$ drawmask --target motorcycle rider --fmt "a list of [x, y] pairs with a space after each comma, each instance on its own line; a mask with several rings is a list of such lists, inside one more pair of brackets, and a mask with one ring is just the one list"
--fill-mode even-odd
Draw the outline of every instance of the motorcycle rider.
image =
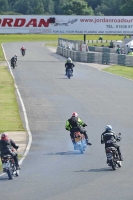
[[23, 45], [20, 50], [21, 50], [21, 54], [24, 50], [25, 53], [26, 49]]
[[87, 126], [87, 124], [86, 124], [79, 118], [77, 113], [75, 112], [73, 112], [71, 118], [69, 118], [66, 122], [66, 123], [65, 127], [67, 131], [70, 131], [70, 136], [72, 140], [73, 144], [74, 142], [74, 133], [78, 131], [79, 132], [83, 134], [84, 134], [86, 141], [87, 145], [91, 145], [91, 143], [89, 143], [89, 141], [88, 137], [87, 132], [83, 127]]
[[14, 61], [16, 66], [17, 59], [17, 55], [16, 55], [12, 57], [11, 60], [11, 65], [13, 68], [13, 62], [14, 64]]
[[72, 75], [73, 73], [73, 68], [75, 65], [73, 63], [71, 58], [68, 58], [65, 64], [66, 72], [65, 76], [66, 74], [67, 76], [67, 70], [70, 69], [72, 70]]
[[15, 142], [11, 139], [10, 139], [6, 133], [2, 133], [1, 135], [0, 146], [1, 158], [5, 155], [9, 154], [10, 155], [13, 157], [16, 165], [16, 168], [17, 170], [21, 168], [20, 167], [18, 161], [18, 155], [15, 150], [14, 152], [13, 149], [13, 148], [17, 150], [19, 147], [19, 146], [15, 144]]
[[118, 140], [116, 135], [114, 131], [112, 131], [112, 126], [110, 125], [106, 125], [105, 130], [101, 135], [101, 144], [104, 144], [105, 142], [105, 149], [108, 147], [115, 147], [117, 150], [121, 161], [123, 161], [123, 158], [121, 153], [120, 146], [116, 143]]

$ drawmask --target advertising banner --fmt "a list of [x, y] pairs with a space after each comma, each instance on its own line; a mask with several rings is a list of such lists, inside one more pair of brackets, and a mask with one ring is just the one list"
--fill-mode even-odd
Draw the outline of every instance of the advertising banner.
[[129, 35], [133, 35], [133, 17], [131, 16], [81, 16], [77, 15], [73, 16], [69, 15], [68, 16], [64, 15], [57, 15], [53, 16], [45, 15], [0, 15], [0, 34], [9, 34], [18, 33], [27, 34], [31, 33], [46, 34], [96, 34], [108, 34]]

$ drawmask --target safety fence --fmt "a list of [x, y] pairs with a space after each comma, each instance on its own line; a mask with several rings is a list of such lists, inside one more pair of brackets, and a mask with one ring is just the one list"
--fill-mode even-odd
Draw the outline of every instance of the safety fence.
[[89, 49], [89, 52], [84, 52], [71, 50], [58, 46], [57, 49], [57, 53], [67, 58], [70, 57], [71, 57], [72, 60], [78, 62], [95, 63], [102, 64], [106, 64], [111, 65], [116, 64], [126, 66], [133, 66], [133, 56], [131, 55], [119, 54], [107, 52], [103, 52], [105, 51], [103, 50], [100, 52], [94, 52], [93, 49]]

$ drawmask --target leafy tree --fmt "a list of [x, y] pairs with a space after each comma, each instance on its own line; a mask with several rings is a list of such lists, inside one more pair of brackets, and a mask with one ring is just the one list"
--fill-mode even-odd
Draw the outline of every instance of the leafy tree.
[[67, 5], [68, 0], [54, 0], [54, 4], [55, 14], [59, 14], [58, 15], [63, 13], [63, 8], [62, 8], [66, 3]]
[[120, 14], [120, 6], [121, 0], [111, 0], [109, 1], [105, 0], [100, 1], [102, 2], [100, 6], [99, 4], [95, 10], [95, 14], [98, 15], [98, 13], [100, 13], [107, 16], [112, 16], [110, 15], [116, 16]]
[[24, 14], [44, 14], [44, 8], [43, 4], [41, 0], [19, 0], [14, 7], [16, 12], [18, 12]]
[[63, 14], [72, 15], [94, 15], [92, 8], [87, 6], [87, 3], [83, 0], [71, 0], [71, 1], [69, 0], [68, 4], [67, 2], [63, 7], [62, 5]]
[[54, 1], [52, 0], [43, 0], [44, 10], [45, 8], [45, 14], [54, 14]]
[[15, 13], [16, 12], [21, 13], [25, 15], [26, 13], [27, 15], [28, 7], [28, 0], [19, 0], [14, 6]]
[[101, 5], [101, 1], [103, 0], [86, 0], [86, 1], [88, 4], [88, 6], [92, 7], [93, 11], [97, 6], [100, 6]]
[[133, 0], [127, 0], [129, 1], [125, 0], [120, 0], [122, 1], [120, 7], [121, 14], [127, 16], [132, 16], [133, 14]]
[[8, 1], [9, 8], [12, 12], [14, 8], [14, 6], [17, 2], [19, 0], [8, 0]]
[[4, 11], [8, 11], [8, 1], [6, 0], [0, 0], [0, 13]]

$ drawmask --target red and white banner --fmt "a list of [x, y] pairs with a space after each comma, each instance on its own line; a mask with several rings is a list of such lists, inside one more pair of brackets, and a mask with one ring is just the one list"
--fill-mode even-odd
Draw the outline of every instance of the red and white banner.
[[0, 15], [0, 34], [5, 34], [22, 33], [24, 34], [29, 33], [50, 34], [106, 34], [133, 35], [133, 17], [131, 16], [83, 16], [59, 15], [52, 16], [36, 15]]

